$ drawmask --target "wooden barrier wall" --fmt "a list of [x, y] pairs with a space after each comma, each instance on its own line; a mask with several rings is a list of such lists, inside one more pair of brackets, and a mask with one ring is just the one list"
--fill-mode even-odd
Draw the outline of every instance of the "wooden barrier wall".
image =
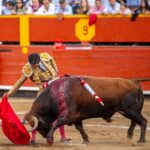
[[[111, 42], [136, 43], [134, 42], [143, 43], [147, 43], [147, 45], [150, 43], [150, 28], [147, 27], [150, 23], [150, 16], [144, 16], [140, 15], [135, 22], [130, 20], [131, 16], [98, 16], [97, 21], [91, 26], [88, 25], [89, 20], [89, 16], [80, 15], [74, 16], [67, 16], [60, 20], [55, 16], [35, 16], [22, 15], [18, 16], [0, 16], [0, 42], [18, 42], [18, 45], [0, 45], [0, 86], [7, 85], [13, 85], [21, 75], [21, 69], [24, 64], [27, 60], [28, 53], [37, 52], [47, 52], [51, 54], [55, 59], [58, 66], [60, 75], [66, 74], [83, 75], [97, 76], [110, 77], [123, 77], [127, 78], [144, 77], [150, 78], [150, 47], [148, 46], [102, 46], [94, 46], [89, 50], [76, 49], [72, 50], [68, 50], [64, 49], [58, 50], [53, 47], [49, 45], [41, 46], [40, 45], [34, 46], [30, 44], [33, 42], [37, 42], [41, 43], [48, 42], [54, 42], [58, 41], [75, 43], [73, 42], [99, 42], [106, 43]], [[142, 83], [144, 90], [150, 90], [150, 83], [148, 82], [146, 83]], [[29, 81], [23, 86], [29, 86], [34, 85]]]
[[146, 28], [150, 23], [150, 16], [139, 16], [135, 22], [130, 20], [131, 16], [98, 16], [97, 20], [94, 25], [90, 26], [88, 24], [89, 20], [89, 16], [81, 15], [83, 16], [77, 15], [64, 17], [61, 21], [55, 16], [31, 16], [25, 15], [23, 16], [0, 16], [0, 41], [5, 42], [3, 41], [20, 42], [20, 46], [29, 46], [31, 42], [54, 42], [58, 40], [65, 42], [78, 42], [82, 41], [99, 42], [150, 42], [150, 28]]
[[[57, 63], [60, 75], [66, 74], [81, 75], [85, 75], [105, 77], [117, 77], [134, 78], [138, 78], [145, 77], [150, 78], [150, 52], [149, 47], [111, 47], [95, 47], [91, 50], [57, 50], [52, 47], [48, 46], [30, 46], [28, 55], [33, 52], [47, 52], [53, 56]], [[21, 69], [24, 64], [27, 60], [27, 55], [22, 54], [20, 46], [0, 46], [0, 49], [7, 50], [7, 51], [0, 54], [0, 63], [1, 61], [0, 70], [0, 85], [11, 85], [16, 82], [21, 75]], [[150, 82], [145, 82], [143, 85], [144, 90], [150, 90]], [[27, 81], [24, 86], [29, 86], [34, 85]]]

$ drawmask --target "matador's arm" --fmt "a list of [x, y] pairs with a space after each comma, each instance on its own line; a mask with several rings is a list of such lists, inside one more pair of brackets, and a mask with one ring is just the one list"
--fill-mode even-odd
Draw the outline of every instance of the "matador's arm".
[[53, 57], [51, 57], [50, 62], [55, 71], [58, 73], [58, 69], [55, 61]]
[[23, 83], [26, 81], [27, 77], [23, 75], [21, 77], [13, 86], [7, 93], [10, 97], [11, 96], [16, 93]]

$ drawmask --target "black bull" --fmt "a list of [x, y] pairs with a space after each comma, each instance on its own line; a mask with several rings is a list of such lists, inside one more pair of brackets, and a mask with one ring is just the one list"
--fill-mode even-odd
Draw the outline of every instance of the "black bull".
[[[142, 115], [141, 113], [144, 101], [143, 91], [142, 93], [141, 87], [138, 83], [140, 80], [135, 81], [121, 78], [106, 78], [84, 77], [80, 77], [83, 79], [89, 84], [99, 97], [103, 99], [104, 106], [97, 102], [91, 94], [85, 89], [81, 83], [79, 78], [75, 76], [71, 76], [69, 77], [63, 77], [54, 81], [38, 96], [34, 102], [30, 111], [25, 116], [25, 118], [33, 128], [37, 130], [43, 137], [47, 138], [47, 141], [50, 142], [53, 138], [54, 131], [60, 126], [65, 124], [70, 125], [74, 124], [79, 131], [83, 139], [84, 144], [89, 142], [88, 136], [84, 130], [82, 124], [82, 120], [90, 118], [102, 118], [107, 121], [110, 121], [112, 116], [117, 112], [118, 112], [127, 118], [131, 120], [131, 124], [127, 132], [128, 138], [132, 138], [133, 132], [137, 123], [140, 126], [141, 132], [138, 142], [145, 142], [145, 137], [147, 121]], [[144, 79], [140, 81], [145, 81]]]

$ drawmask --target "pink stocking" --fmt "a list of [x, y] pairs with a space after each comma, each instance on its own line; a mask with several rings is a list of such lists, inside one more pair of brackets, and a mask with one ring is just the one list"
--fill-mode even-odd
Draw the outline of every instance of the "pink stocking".
[[36, 139], [36, 130], [35, 130], [33, 131], [32, 132], [31, 141], [34, 141], [35, 143]]
[[64, 126], [60, 126], [59, 128], [60, 136], [61, 134], [61, 139], [66, 139], [65, 131]]

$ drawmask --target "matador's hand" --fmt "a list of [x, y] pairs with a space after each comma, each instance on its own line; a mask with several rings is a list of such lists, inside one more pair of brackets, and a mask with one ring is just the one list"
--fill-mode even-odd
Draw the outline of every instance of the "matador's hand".
[[42, 88], [44, 89], [48, 86], [48, 82], [44, 82], [43, 84], [42, 82]]

